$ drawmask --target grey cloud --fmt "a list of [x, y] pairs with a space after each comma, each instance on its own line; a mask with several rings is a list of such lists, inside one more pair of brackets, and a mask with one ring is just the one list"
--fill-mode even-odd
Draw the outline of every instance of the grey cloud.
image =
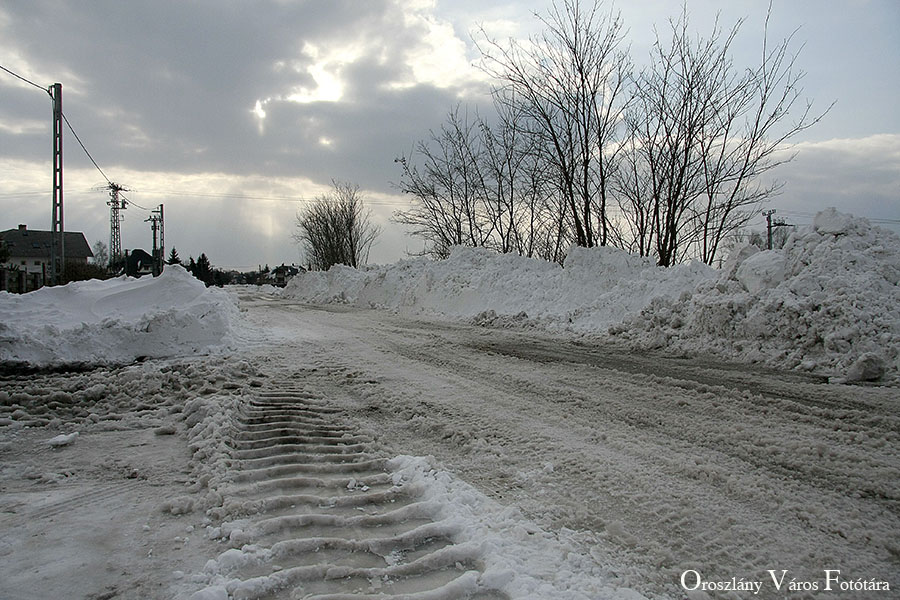
[[[333, 177], [353, 181], [370, 191], [391, 192], [398, 173], [392, 160], [441, 124], [464, 90], [422, 83], [406, 89], [390, 89], [388, 84], [412, 79], [405, 59], [410, 52], [427, 49], [422, 22], [406, 22], [397, 3], [387, 0], [332, 0], [228, 2], [187, 0], [58, 2], [50, 0], [24, 0], [0, 3], [0, 48], [12, 48], [36, 71], [64, 84], [64, 109], [78, 132], [109, 177], [120, 181], [119, 170], [305, 177], [324, 184]], [[897, 218], [897, 192], [900, 182], [897, 146], [870, 144], [804, 147], [795, 161], [776, 172], [788, 185], [771, 206], [809, 212], [831, 205], [881, 218]], [[823, 75], [812, 68], [809, 80], [860, 90], [842, 95], [829, 90], [809, 90], [825, 102], [837, 96], [841, 102], [813, 134], [825, 137], [836, 136], [832, 121], [843, 125], [840, 135], [856, 138], [874, 131], [896, 132], [896, 111], [878, 109], [890, 103], [895, 86], [881, 66], [854, 59], [852, 39], [846, 39], [845, 64], [854, 64], [854, 69], [835, 69], [830, 54], [822, 63]], [[49, 175], [50, 98], [0, 72], [0, 122], [47, 122], [46, 131], [25, 129], [20, 135], [0, 127], [0, 181], [17, 181], [12, 161], [30, 161]], [[215, 201], [200, 205], [183, 197], [153, 196], [147, 204], [165, 200], [171, 212], [171, 239], [180, 247], [190, 237], [197, 246], [183, 248], [185, 255], [205, 250], [217, 264], [239, 262], [244, 255], [255, 261], [280, 260], [296, 255], [288, 240], [244, 240], [249, 246], [228, 256], [232, 249], [213, 250], [222, 237], [240, 238], [242, 229], [218, 214], [211, 230], [197, 217], [199, 208], [225, 213]], [[302, 51], [307, 43], [325, 51], [360, 43], [368, 52], [341, 69], [346, 84], [342, 101], [299, 104], [282, 99], [294, 89], [315, 85], [307, 70], [313, 59]], [[529, 9], [545, 10], [546, 2], [437, 2], [438, 15], [452, 20], [457, 37], [464, 40], [481, 15], [530, 23]], [[104, 198], [87, 195], [82, 203], [99, 208], [79, 212], [78, 195], [69, 191], [71, 226], [92, 231], [91, 240], [106, 237]], [[812, 40], [802, 63], [808, 66], [835, 41], [834, 30], [805, 4], [793, 10], [812, 23], [804, 36]], [[29, 196], [9, 209], [10, 219], [49, 222], [49, 204], [44, 196]], [[66, 137], [66, 167], [92, 169], [70, 135]], [[149, 235], [138, 215], [128, 214], [128, 240], [144, 239]], [[251, 111], [257, 101], [269, 98], [262, 134]], [[881, 19], [883, 28], [897, 10], [882, 2], [872, 19]], [[258, 207], [289, 221], [294, 209]], [[854, 73], [871, 73], [876, 65], [878, 79], [845, 79]], [[628, 22], [635, 35], [650, 29], [640, 22]], [[384, 235], [385, 245], [398, 244], [395, 232]], [[468, 99], [489, 104], [488, 97], [469, 94]], [[796, 19], [787, 11], [785, 22], [793, 29]], [[382, 219], [391, 209], [380, 206], [377, 212]], [[700, 8], [714, 3], [692, 0]], [[644, 9], [635, 4], [633, 18]], [[386, 250], [377, 259], [391, 258]]]
[[[74, 72], [82, 82], [71, 91], [64, 80], [64, 110], [101, 165], [188, 172], [218, 171], [318, 177], [364, 163], [362, 149], [383, 148], [391, 154], [399, 152], [412, 130], [433, 126], [433, 115], [445, 112], [453, 93], [434, 90], [387, 93], [378, 89], [386, 82], [403, 77], [402, 51], [414, 45], [420, 32], [405, 29], [399, 9], [387, 2], [219, 3], [156, 2], [152, 3], [95, 2], [59, 5], [38, 0], [4, 9], [10, 23], [7, 32], [33, 63], [50, 72]], [[274, 101], [268, 105], [265, 133], [260, 136], [252, 110], [257, 100], [282, 96], [298, 86], [314, 85], [305, 69], [311, 58], [301, 53], [305, 42], [326, 48], [355, 40], [366, 41], [387, 58], [382, 64], [367, 56], [345, 69], [347, 102], [304, 105]], [[43, 161], [47, 152], [45, 135], [2, 136], [4, 155]], [[3, 108], [9, 118], [36, 117], [32, 104], [50, 103], [36, 91], [14, 87], [15, 109]], [[317, 140], [324, 136], [336, 141], [330, 152], [318, 147]], [[387, 126], [385, 119], [401, 115], [402, 130]], [[376, 178], [364, 170], [360, 178], [373, 185]], [[68, 142], [68, 152], [78, 150]], [[276, 70], [279, 60], [287, 66]]]
[[[439, 124], [456, 99], [451, 93], [428, 86], [417, 86], [400, 92], [393, 92], [372, 90], [368, 103], [323, 103], [299, 104], [288, 102], [277, 102], [270, 105], [266, 122], [266, 135], [257, 141], [259, 155], [270, 161], [281, 163], [282, 175], [312, 174], [325, 181], [333, 177], [352, 180], [367, 188], [384, 189], [387, 182], [394, 174], [385, 171], [393, 168], [393, 159], [408, 150], [414, 141]], [[321, 137], [326, 137], [332, 141], [330, 148], [319, 143]]]
[[[793, 161], [777, 170], [776, 177], [785, 183], [782, 194], [771, 203], [772, 208], [789, 210], [811, 215], [827, 207], [835, 207], [842, 211], [873, 219], [900, 219], [900, 134], [874, 136], [858, 139], [834, 140], [822, 143], [800, 144], [797, 148], [797, 155]], [[900, 233], [900, 224], [884, 224], [890, 228]], [[795, 222], [805, 222], [800, 217]]]

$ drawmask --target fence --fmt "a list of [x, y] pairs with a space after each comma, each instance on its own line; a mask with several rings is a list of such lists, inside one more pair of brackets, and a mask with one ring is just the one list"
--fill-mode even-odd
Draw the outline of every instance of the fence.
[[23, 270], [0, 268], [0, 291], [6, 291], [12, 293], [26, 293], [38, 289], [44, 285], [43, 275], [40, 273], [30, 273]]

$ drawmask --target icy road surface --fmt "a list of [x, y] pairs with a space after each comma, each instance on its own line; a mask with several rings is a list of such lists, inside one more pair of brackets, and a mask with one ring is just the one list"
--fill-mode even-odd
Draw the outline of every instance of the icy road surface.
[[[833, 385], [811, 376], [723, 364], [700, 359], [627, 354], [615, 348], [528, 332], [408, 320], [377, 311], [313, 307], [261, 295], [244, 295], [243, 307], [256, 332], [264, 335], [248, 351], [273, 380], [304, 381], [350, 412], [358, 427], [375, 432], [387, 455], [431, 455], [446, 469], [504, 505], [515, 507], [545, 530], [566, 532], [580, 543], [580, 550], [615, 573], [619, 583], [649, 596], [683, 597], [680, 575], [690, 568], [709, 580], [770, 580], [767, 570], [788, 570], [789, 579], [822, 582], [824, 569], [840, 569], [844, 578], [888, 581], [896, 590], [900, 568], [900, 395], [896, 388]], [[760, 595], [776, 595], [770, 582]]]
[[[402, 597], [435, 599], [632, 600], [646, 598], [890, 598], [900, 585], [900, 396], [896, 387], [834, 385], [811, 376], [682, 357], [630, 353], [586, 338], [554, 337], [546, 333], [405, 319], [382, 311], [310, 306], [245, 289], [240, 291], [243, 318], [237, 349], [228, 356], [177, 358], [74, 372], [0, 373], [0, 599], [53, 598], [203, 600]], [[776, 592], [771, 575], [823, 586], [825, 570], [841, 570], [841, 580], [889, 581], [891, 592]], [[680, 583], [684, 572], [711, 582], [762, 581], [760, 594], [686, 594]]]

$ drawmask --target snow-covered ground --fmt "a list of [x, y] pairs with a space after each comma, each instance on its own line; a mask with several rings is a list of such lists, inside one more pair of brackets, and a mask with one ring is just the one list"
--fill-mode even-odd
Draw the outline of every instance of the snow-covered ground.
[[[447, 262], [410, 261], [360, 272], [341, 268], [296, 279], [284, 293], [258, 289], [208, 290], [178, 268], [159, 278], [80, 283], [21, 296], [0, 295], [0, 598], [171, 598], [197, 600], [332, 598], [614, 599], [663, 598], [890, 598], [900, 584], [900, 397], [897, 392], [899, 240], [863, 221], [828, 210], [777, 253], [742, 248], [719, 272], [696, 264], [662, 270], [637, 257], [606, 249], [572, 251], [564, 267], [459, 248]], [[890, 590], [840, 591], [846, 581]], [[736, 595], [702, 587], [706, 586], [745, 585]]]

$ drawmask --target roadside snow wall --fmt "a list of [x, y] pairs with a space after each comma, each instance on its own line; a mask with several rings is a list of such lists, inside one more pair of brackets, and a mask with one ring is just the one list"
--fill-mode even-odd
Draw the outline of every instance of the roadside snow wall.
[[563, 268], [555, 263], [508, 254], [500, 255], [486, 249], [455, 247], [447, 260], [417, 259], [359, 270], [337, 265], [327, 272], [306, 272], [292, 279], [283, 292], [284, 296], [311, 303], [344, 303], [365, 307], [387, 308], [403, 314], [472, 320], [481, 324], [528, 323], [548, 328], [588, 332], [605, 331], [609, 327], [637, 314], [655, 298], [676, 298], [686, 289], [692, 289], [700, 282], [715, 277], [716, 271], [700, 263], [687, 264], [668, 269], [656, 267], [650, 260], [612, 248], [571, 248]]
[[20, 296], [0, 291], [0, 362], [29, 364], [35, 366], [53, 366], [76, 363], [126, 364], [140, 357], [164, 358], [204, 353], [229, 343], [232, 327], [238, 316], [236, 304], [227, 292], [206, 286], [179, 266], [167, 266], [160, 277], [120, 278], [104, 281], [94, 280], [71, 283], [65, 286], [47, 287]]
[[813, 225], [793, 233], [782, 250], [761, 251], [749, 245], [734, 252], [717, 279], [702, 282], [692, 291], [675, 300], [657, 299], [638, 315], [611, 331], [643, 347], [669, 347], [690, 352], [711, 351], [734, 359], [818, 372], [852, 381], [895, 379], [900, 371], [900, 237], [867, 221], [829, 209], [816, 215]]
[[900, 369], [900, 237], [860, 219], [830, 209], [817, 214], [813, 225], [793, 234], [782, 251], [761, 251], [751, 246], [737, 249], [720, 271], [695, 262], [666, 269], [655, 266], [652, 261], [611, 248], [571, 248], [564, 266], [480, 249], [454, 248], [447, 261], [419, 259], [360, 270], [339, 266], [327, 272], [308, 272], [292, 279], [283, 295], [310, 303], [339, 303], [390, 309], [404, 314], [471, 320], [484, 325], [525, 324], [588, 334], [610, 335], [641, 348], [665, 348], [685, 352], [711, 352], [728, 359], [803, 369], [853, 380], [896, 378]]

